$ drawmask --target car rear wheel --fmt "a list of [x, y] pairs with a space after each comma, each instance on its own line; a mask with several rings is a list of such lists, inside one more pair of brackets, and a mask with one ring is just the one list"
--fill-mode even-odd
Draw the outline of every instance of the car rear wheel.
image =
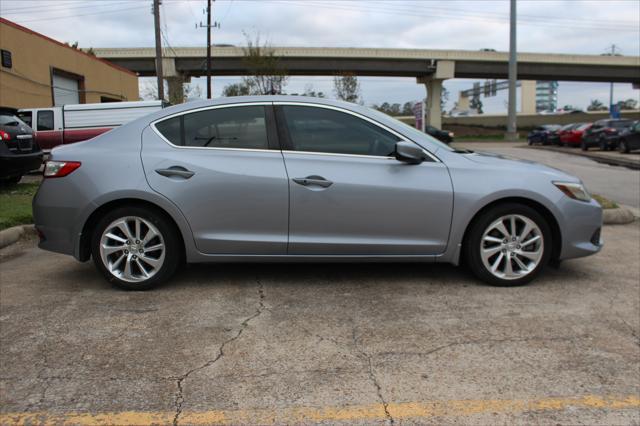
[[623, 153], [629, 153], [630, 151], [629, 147], [626, 141], [622, 139], [623, 140], [620, 140], [618, 147], [619, 151]]
[[473, 224], [465, 244], [465, 257], [472, 272], [481, 280], [491, 285], [500, 286], [516, 286], [526, 284], [539, 275], [549, 261], [551, 255], [552, 239], [550, 228], [543, 217], [536, 210], [524, 205], [512, 203], [496, 205], [482, 214]]
[[599, 141], [599, 146], [600, 150], [604, 151], [608, 151], [609, 149], [609, 147], [607, 143], [604, 138], [600, 138]]
[[580, 147], [581, 145], [581, 149], [582, 151], [586, 151], [588, 150], [588, 146], [586, 142], [584, 141], [582, 141]]
[[137, 207], [130, 208], [119, 208], [107, 214], [100, 220], [95, 228], [92, 238], [92, 256], [97, 267], [109, 281], [121, 288], [128, 290], [146, 290], [154, 287], [172, 276], [176, 270], [181, 258], [180, 253], [179, 238], [175, 229], [169, 221], [162, 215], [154, 211]]

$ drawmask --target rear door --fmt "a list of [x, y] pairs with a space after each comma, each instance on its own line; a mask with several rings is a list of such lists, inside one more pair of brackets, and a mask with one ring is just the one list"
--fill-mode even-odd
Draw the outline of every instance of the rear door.
[[146, 177], [151, 187], [177, 205], [189, 222], [197, 248], [203, 253], [229, 255], [286, 255], [288, 224], [288, 188], [286, 171], [272, 121], [272, 108], [270, 103], [252, 103], [248, 104], [218, 106], [184, 112], [156, 122], [143, 131], [142, 158]]
[[296, 255], [347, 255], [364, 256], [387, 255], [434, 255], [444, 252], [447, 245], [453, 205], [453, 188], [446, 166], [434, 157], [420, 164], [411, 165], [397, 161], [393, 156], [396, 142], [402, 140], [399, 136], [362, 116], [343, 110], [325, 106], [276, 103], [278, 121], [283, 143], [287, 145], [283, 153], [289, 177], [290, 199], [290, 229], [288, 253]]
[[56, 111], [52, 109], [42, 109], [34, 111], [34, 115], [33, 122], [35, 123], [35, 127], [31, 126], [36, 133], [36, 140], [41, 149], [45, 149], [49, 150], [63, 143], [63, 138], [62, 123], [56, 123], [55, 116]]

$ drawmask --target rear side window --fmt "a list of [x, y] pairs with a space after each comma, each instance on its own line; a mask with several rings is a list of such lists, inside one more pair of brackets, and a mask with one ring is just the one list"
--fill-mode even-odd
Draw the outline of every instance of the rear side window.
[[37, 131], [47, 131], [54, 130], [54, 120], [53, 111], [38, 111], [37, 116]]
[[353, 115], [325, 108], [301, 106], [282, 106], [285, 117], [293, 150], [298, 151], [380, 156], [391, 156], [395, 150], [395, 145], [399, 138], [376, 125]]
[[259, 149], [268, 149], [267, 131], [264, 106], [239, 106], [213, 109], [190, 113], [175, 117], [159, 122], [155, 126], [160, 133], [174, 145], [193, 147], [228, 148]]

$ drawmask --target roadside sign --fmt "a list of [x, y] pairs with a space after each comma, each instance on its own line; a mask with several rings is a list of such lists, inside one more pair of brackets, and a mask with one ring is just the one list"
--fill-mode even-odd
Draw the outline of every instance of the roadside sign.
[[620, 105], [618, 104], [611, 104], [610, 107], [610, 114], [611, 118], [615, 119], [619, 119], [621, 115], [620, 114]]
[[425, 131], [425, 112], [426, 108], [424, 102], [418, 102], [414, 105], [413, 109], [415, 120], [415, 128], [423, 132]]

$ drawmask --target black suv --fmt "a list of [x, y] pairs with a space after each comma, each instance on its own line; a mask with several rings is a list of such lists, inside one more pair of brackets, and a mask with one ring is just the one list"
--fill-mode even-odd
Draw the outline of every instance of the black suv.
[[628, 119], [605, 119], [596, 121], [593, 126], [585, 131], [582, 138], [581, 146], [582, 150], [587, 150], [591, 147], [598, 146], [601, 150], [606, 151], [617, 147], [620, 134], [623, 130], [631, 126], [632, 121]]
[[9, 184], [13, 184], [19, 182], [22, 176], [30, 171], [39, 169], [42, 163], [43, 157], [43, 153], [35, 141], [33, 135], [32, 129], [15, 115], [5, 109], [0, 112], [0, 183]]
[[442, 142], [444, 142], [448, 144], [452, 142], [453, 140], [454, 133], [445, 130], [441, 130], [429, 125], [425, 125], [425, 133], [426, 133]]
[[618, 144], [618, 148], [620, 152], [624, 153], [628, 153], [633, 150], [637, 150], [640, 149], [640, 120], [634, 122], [631, 126], [627, 128], [620, 134], [620, 138]]

